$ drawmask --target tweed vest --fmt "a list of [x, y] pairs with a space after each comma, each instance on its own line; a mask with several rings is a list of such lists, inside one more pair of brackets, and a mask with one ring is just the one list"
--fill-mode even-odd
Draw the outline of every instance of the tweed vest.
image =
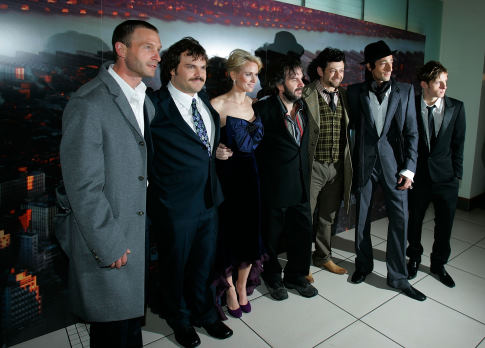
[[340, 98], [334, 113], [320, 94], [318, 94], [320, 117], [319, 135], [316, 147], [314, 159], [322, 163], [333, 163], [343, 158], [345, 147], [345, 129], [342, 105]]

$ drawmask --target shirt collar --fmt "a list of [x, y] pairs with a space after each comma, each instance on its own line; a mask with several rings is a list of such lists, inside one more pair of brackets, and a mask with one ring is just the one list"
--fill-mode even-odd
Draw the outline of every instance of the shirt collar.
[[135, 88], [131, 87], [124, 79], [119, 76], [113, 68], [114, 64], [111, 64], [108, 69], [108, 71], [118, 84], [129, 101], [132, 98], [140, 99], [145, 98], [146, 86], [142, 80]]
[[191, 107], [192, 101], [194, 98], [198, 101], [198, 95], [196, 92], [193, 97], [181, 91], [176, 88], [170, 81], [167, 86], [168, 89], [173, 99], [177, 101], [177, 102], [181, 104], [188, 109]]
[[324, 90], [325, 90], [329, 93], [334, 93], [334, 92], [338, 95], [339, 90], [338, 89], [338, 88], [333, 92], [328, 91], [322, 84], [320, 80], [317, 80], [316, 87], [317, 91], [322, 95], [324, 94]]
[[[281, 109], [281, 113], [285, 115], [289, 115], [289, 111], [287, 109], [285, 105], [281, 99], [279, 95], [277, 95], [277, 99], [280, 105]], [[297, 99], [299, 100], [295, 101], [293, 107], [295, 108], [296, 106], [297, 110], [297, 111], [303, 108], [303, 103], [301, 99]]]
[[432, 106], [434, 105], [436, 107], [436, 111], [439, 112], [441, 112], [444, 104], [443, 102], [443, 98], [438, 98], [434, 104], [430, 105], [427, 105], [422, 96], [421, 99], [421, 109], [425, 111], [427, 106]]

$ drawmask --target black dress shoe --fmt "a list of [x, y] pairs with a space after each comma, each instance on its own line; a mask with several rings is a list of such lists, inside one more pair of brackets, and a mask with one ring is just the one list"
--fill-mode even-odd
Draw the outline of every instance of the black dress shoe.
[[222, 321], [218, 320], [212, 323], [203, 325], [203, 327], [207, 332], [210, 336], [219, 339], [225, 339], [233, 335], [233, 331], [226, 325], [222, 322]]
[[410, 259], [407, 265], [408, 275], [408, 280], [413, 279], [416, 277], [420, 262]]
[[280, 301], [284, 300], [288, 298], [288, 293], [281, 280], [278, 281], [273, 283], [265, 282], [266, 287], [267, 287], [272, 298], [278, 301]]
[[408, 288], [402, 289], [403, 293], [409, 297], [413, 299], [418, 301], [422, 301], [426, 300], [426, 296], [418, 290], [411, 286]]
[[431, 268], [431, 273], [432, 273], [438, 276], [439, 281], [446, 286], [450, 288], [451, 288], [455, 287], [455, 283], [451, 276], [448, 274], [444, 268], [445, 267], [440, 267], [442, 268], [436, 269], [438, 270]]
[[355, 284], [357, 284], [361, 283], [365, 280], [368, 273], [365, 273], [357, 269], [356, 269], [353, 274], [351, 278], [351, 282]]
[[183, 328], [175, 330], [174, 329], [175, 337], [176, 341], [181, 345], [184, 347], [189, 348], [195, 347], [199, 346], [201, 342], [199, 337], [194, 328], [192, 327], [185, 327], [187, 328]]
[[285, 287], [289, 289], [296, 289], [301, 296], [308, 298], [314, 297], [314, 296], [318, 295], [318, 290], [310, 284], [310, 283], [306, 278], [302, 278], [304, 279], [296, 281], [286, 280], [285, 278], [284, 283]]

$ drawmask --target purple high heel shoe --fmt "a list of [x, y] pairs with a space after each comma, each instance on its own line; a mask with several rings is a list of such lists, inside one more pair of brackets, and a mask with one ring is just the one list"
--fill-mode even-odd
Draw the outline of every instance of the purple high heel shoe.
[[232, 317], [237, 318], [241, 318], [242, 316], [242, 312], [243, 312], [241, 307], [239, 307], [235, 310], [232, 310], [228, 307], [227, 306], [228, 312]]
[[240, 305], [240, 308], [242, 312], [246, 313], [250, 313], [251, 311], [251, 305], [249, 301], [250, 300], [248, 300], [247, 304], [243, 305]]

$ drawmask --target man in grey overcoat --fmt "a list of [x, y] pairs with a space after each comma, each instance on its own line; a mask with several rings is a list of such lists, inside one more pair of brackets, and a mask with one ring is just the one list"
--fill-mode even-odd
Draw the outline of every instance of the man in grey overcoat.
[[101, 66], [98, 76], [80, 88], [71, 98], [64, 111], [60, 155], [63, 179], [67, 197], [60, 197], [60, 203], [67, 211], [63, 219], [59, 216], [57, 235], [62, 246], [69, 258], [69, 279], [70, 301], [74, 313], [90, 323], [91, 347], [142, 347], [141, 320], [144, 310], [146, 245], [145, 219], [148, 158], [151, 154], [150, 145], [149, 123], [154, 115], [154, 107], [145, 93], [146, 87], [142, 81], [142, 77], [154, 77], [159, 60], [161, 45], [157, 29], [146, 21], [130, 20], [117, 25], [112, 39], [115, 62]]

